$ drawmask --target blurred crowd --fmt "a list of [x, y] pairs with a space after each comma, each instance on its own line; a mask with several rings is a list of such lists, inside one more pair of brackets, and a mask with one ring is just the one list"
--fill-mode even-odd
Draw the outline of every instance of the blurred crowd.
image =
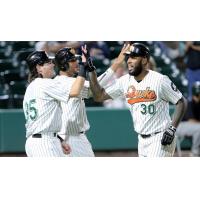
[[[0, 87], [1, 91], [0, 98], [0, 108], [21, 108], [23, 95], [25, 90], [28, 71], [25, 60], [28, 54], [35, 50], [43, 50], [53, 57], [58, 50], [64, 47], [72, 47], [76, 49], [76, 53], [80, 55], [80, 48], [83, 44], [87, 44], [96, 67], [98, 75], [102, 74], [111, 64], [118, 55], [124, 42], [122, 41], [89, 41], [85, 42], [81, 41], [47, 41], [33, 42], [35, 41], [27, 42], [10, 42], [2, 41], [0, 44]], [[169, 42], [143, 42], [142, 42], [150, 48], [152, 57], [151, 56], [150, 68], [168, 76], [177, 86], [183, 94], [191, 101], [192, 89], [192, 84], [200, 79], [200, 46], [200, 42], [175, 42], [177, 41]], [[105, 102], [105, 107], [126, 107], [126, 105], [120, 101], [111, 103]], [[126, 62], [119, 69], [114, 79], [118, 78], [127, 72], [126, 67]], [[87, 106], [103, 106], [100, 104], [94, 103], [92, 99], [85, 102]], [[133, 43], [133, 41], [127, 41], [125, 42]]]

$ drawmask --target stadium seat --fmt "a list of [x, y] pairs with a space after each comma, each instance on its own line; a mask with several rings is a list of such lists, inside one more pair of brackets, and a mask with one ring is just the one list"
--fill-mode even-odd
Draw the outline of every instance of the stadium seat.
[[23, 98], [25, 93], [26, 87], [27, 82], [25, 81], [11, 81], [9, 85], [10, 85], [10, 89], [12, 98], [13, 106], [15, 108], [22, 108], [23, 104]]
[[0, 59], [0, 72], [2, 72], [6, 70], [12, 69], [13, 68], [13, 64], [11, 59]]
[[103, 105], [104, 104], [100, 102], [96, 102], [92, 99], [94, 98], [90, 98], [88, 99], [84, 99], [86, 107], [102, 107]]
[[119, 47], [110, 47], [110, 59], [114, 59], [117, 58], [121, 50], [122, 46], [117, 46]]
[[25, 51], [21, 51], [17, 52], [16, 58], [18, 62], [25, 61], [28, 55], [34, 51], [34, 49], [28, 49]]
[[10, 104], [9, 97], [10, 97], [8, 88], [4, 87], [6, 86], [2, 84], [0, 84], [0, 109], [5, 109], [10, 107], [9, 104]]
[[192, 136], [177, 136], [176, 141], [176, 147], [177, 153], [179, 157], [182, 157], [182, 151], [181, 144], [185, 141], [189, 142], [191, 147], [192, 143]]
[[0, 50], [0, 59], [6, 59], [8, 57], [5, 55], [5, 51], [4, 50]]
[[12, 45], [12, 50], [15, 51], [19, 51], [24, 49], [33, 48], [33, 44], [31, 42], [25, 41], [20, 41], [18, 42], [13, 42]]
[[121, 45], [125, 42], [117, 41], [106, 41], [106, 45], [110, 48], [111, 47], [116, 47], [123, 46]]
[[100, 59], [94, 59], [93, 62], [94, 66], [98, 69], [96, 70], [97, 72], [98, 77], [100, 75], [106, 71], [110, 64], [109, 60], [107, 59], [102, 59], [104, 60]]
[[111, 60], [117, 57], [119, 54], [121, 50], [122, 46], [124, 43], [123, 41], [107, 41], [106, 44], [108, 47], [110, 51], [110, 54], [109, 59], [111, 59]]
[[4, 71], [3, 78], [5, 83], [10, 83], [12, 81], [19, 81], [24, 80], [24, 76], [23, 78], [20, 73], [20, 69], [18, 68], [14, 69], [12, 69]]

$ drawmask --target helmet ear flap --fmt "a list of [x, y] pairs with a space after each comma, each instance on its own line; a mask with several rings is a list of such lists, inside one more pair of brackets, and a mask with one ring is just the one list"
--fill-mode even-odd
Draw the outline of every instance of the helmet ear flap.
[[77, 60], [75, 53], [75, 52], [76, 51], [71, 48], [66, 48], [68, 47], [61, 49], [56, 53], [55, 57], [55, 61], [57, 66], [59, 70], [63, 71], [67, 71], [69, 68], [69, 63], [70, 61]]
[[145, 65], [147, 64], [148, 60], [148, 58], [147, 57], [143, 57], [142, 60], [142, 64]]
[[67, 61], [67, 57], [66, 59], [63, 55], [63, 57], [55, 59], [55, 62], [57, 66], [59, 71], [67, 71], [69, 68], [69, 63]]
[[63, 71], [67, 71], [69, 68], [69, 63], [67, 62], [65, 62], [61, 67], [60, 69]]

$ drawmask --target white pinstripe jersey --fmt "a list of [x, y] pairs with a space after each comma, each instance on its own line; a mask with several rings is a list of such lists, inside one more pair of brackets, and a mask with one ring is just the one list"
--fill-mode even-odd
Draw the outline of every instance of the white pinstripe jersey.
[[171, 119], [169, 113], [169, 102], [176, 105], [177, 101], [183, 96], [180, 92], [167, 76], [165, 76], [157, 72], [149, 70], [149, 72], [139, 84], [133, 77], [128, 74], [123, 76], [117, 80], [115, 84], [106, 89], [106, 93], [114, 99], [120, 96], [125, 96], [126, 100], [128, 103], [131, 114], [133, 119], [134, 127], [136, 132], [142, 134], [151, 134], [157, 132], [164, 131], [168, 127], [171, 122]]
[[[66, 102], [68, 103], [62, 102], [61, 101], [61, 106], [63, 111], [62, 120], [62, 128], [60, 133], [58, 134], [62, 135], [66, 135], [64, 134], [71, 135], [76, 135], [81, 132], [86, 132], [90, 127], [89, 123], [87, 118], [85, 105], [84, 98], [89, 98], [91, 94], [90, 90], [89, 89], [89, 82], [85, 80], [84, 86], [79, 97], [71, 98]], [[75, 80], [75, 78], [62, 75], [54, 78], [58, 81], [63, 85], [63, 87], [70, 89], [72, 85]], [[102, 87], [106, 85], [109, 81], [112, 76], [113, 76], [114, 72], [110, 68], [98, 78], [99, 82]]]
[[[83, 131], [87, 131], [90, 127], [87, 118], [84, 100], [84, 98], [88, 98], [88, 87], [84, 86], [79, 97], [69, 98], [67, 102], [61, 102], [62, 112], [63, 110], [62, 119], [62, 128], [60, 133], [58, 133], [62, 135], [65, 134], [70, 135], [74, 135], [79, 133]], [[64, 75], [59, 75], [61, 76], [56, 76], [55, 79], [56, 80], [64, 87], [66, 87], [70, 90], [75, 80], [76, 79], [72, 77], [68, 77]]]
[[55, 133], [60, 131], [61, 127], [61, 118], [62, 112], [60, 104], [60, 101], [65, 102], [69, 99], [69, 92], [68, 88], [63, 88], [56, 80], [50, 79], [41, 78], [37, 78], [29, 84], [26, 90], [23, 102], [23, 108], [26, 120], [26, 137], [33, 134], [40, 133]]

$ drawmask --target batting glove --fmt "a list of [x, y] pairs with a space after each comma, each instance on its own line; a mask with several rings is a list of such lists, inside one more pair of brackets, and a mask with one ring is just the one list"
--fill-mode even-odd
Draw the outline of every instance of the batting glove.
[[87, 53], [85, 53], [82, 49], [82, 52], [84, 55], [87, 61], [87, 63], [83, 63], [87, 66], [87, 70], [90, 72], [97, 70], [95, 69], [97, 68], [93, 65], [92, 58], [90, 56], [89, 51], [87, 48]]
[[161, 144], [165, 146], [166, 145], [170, 145], [172, 143], [175, 136], [176, 128], [174, 126], [170, 125], [170, 126], [163, 134], [162, 141], [161, 139]]

